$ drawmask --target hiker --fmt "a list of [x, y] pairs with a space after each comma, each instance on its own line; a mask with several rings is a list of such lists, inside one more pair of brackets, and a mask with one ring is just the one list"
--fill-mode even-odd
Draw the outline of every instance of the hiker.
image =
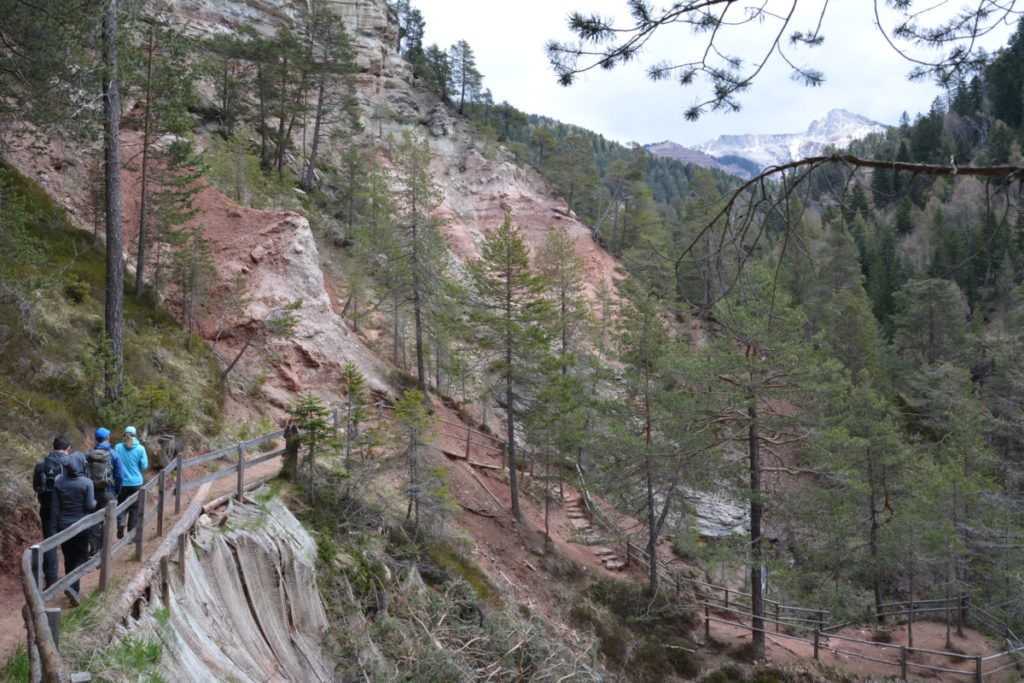
[[[67, 529], [96, 508], [93, 483], [85, 473], [85, 469], [81, 464], [85, 459], [84, 453], [76, 452], [68, 460], [65, 475], [59, 478], [54, 486], [53, 503], [53, 516], [56, 520], [58, 532]], [[66, 575], [88, 560], [89, 538], [92, 530], [88, 528], [61, 544], [64, 561], [64, 570]], [[75, 581], [71, 587], [71, 601], [77, 604], [80, 582]]]
[[[56, 520], [53, 514], [53, 494], [57, 480], [63, 475], [65, 458], [69, 455], [70, 443], [63, 435], [53, 439], [51, 452], [36, 464], [33, 473], [33, 486], [39, 505], [39, 514], [42, 534], [45, 539], [58, 532]], [[56, 548], [45, 552], [43, 558], [44, 588], [49, 588], [57, 579], [58, 566]], [[33, 567], [34, 572], [38, 571], [38, 567]], [[35, 577], [38, 583], [39, 577]]]
[[[95, 433], [96, 446], [86, 456], [86, 473], [93, 482], [97, 508], [104, 508], [109, 501], [116, 501], [121, 484], [122, 476], [120, 461], [110, 442], [110, 430], [104, 427], [98, 427]], [[89, 556], [95, 554], [102, 548], [104, 523], [101, 522], [92, 528], [89, 540]]]
[[[121, 484], [118, 498], [120, 504], [139, 490], [144, 483], [143, 473], [148, 467], [148, 462], [146, 450], [138, 441], [136, 428], [128, 425], [125, 429], [123, 440], [114, 447], [114, 452], [119, 460], [121, 471]], [[136, 526], [139, 513], [137, 501], [117, 517], [117, 538], [123, 538], [127, 521], [127, 531], [132, 531]]]

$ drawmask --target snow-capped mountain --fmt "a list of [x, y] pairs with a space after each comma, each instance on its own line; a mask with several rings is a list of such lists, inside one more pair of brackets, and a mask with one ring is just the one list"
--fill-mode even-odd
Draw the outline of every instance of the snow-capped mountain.
[[[673, 158], [705, 167], [717, 168], [745, 178], [752, 177], [754, 165], [759, 169], [790, 162], [797, 159], [820, 154], [828, 147], [843, 148], [853, 141], [887, 129], [885, 125], [842, 109], [836, 109], [829, 112], [824, 119], [813, 121], [803, 133], [724, 135], [690, 149], [668, 142], [657, 143], [646, 146], [650, 153]], [[733, 156], [753, 162], [752, 167], [738, 162]], [[712, 158], [709, 162], [700, 155]]]

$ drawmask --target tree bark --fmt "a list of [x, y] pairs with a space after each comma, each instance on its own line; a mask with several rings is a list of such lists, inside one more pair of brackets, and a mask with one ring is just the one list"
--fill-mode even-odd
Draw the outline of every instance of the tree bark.
[[106, 239], [106, 272], [105, 329], [109, 343], [110, 362], [105, 371], [105, 398], [111, 402], [121, 397], [123, 390], [123, 229], [121, 213], [120, 144], [120, 110], [117, 51], [117, 0], [108, 0], [103, 15], [104, 111], [105, 177], [106, 210], [105, 217]]
[[752, 641], [755, 659], [763, 659], [765, 650], [764, 617], [765, 610], [763, 589], [764, 579], [764, 558], [762, 542], [762, 530], [763, 504], [761, 488], [761, 471], [759, 443], [759, 430], [756, 397], [750, 397], [748, 412], [750, 422], [748, 438], [750, 478], [750, 566], [752, 606]]
[[140, 201], [137, 261], [135, 283], [135, 299], [141, 300], [143, 293], [147, 235], [147, 196], [148, 164], [152, 123], [152, 78], [155, 32], [151, 26], [150, 30], [147, 59], [146, 98], [144, 118], [144, 131], [141, 166]]

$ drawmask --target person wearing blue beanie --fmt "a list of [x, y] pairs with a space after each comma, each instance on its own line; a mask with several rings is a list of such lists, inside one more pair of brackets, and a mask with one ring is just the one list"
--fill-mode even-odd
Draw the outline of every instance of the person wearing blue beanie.
[[[86, 470], [93, 482], [97, 509], [105, 507], [110, 500], [117, 500], [122, 481], [122, 470], [119, 457], [110, 442], [110, 430], [101, 426], [95, 432], [96, 446], [86, 455], [87, 465]], [[89, 538], [89, 555], [95, 554], [101, 550], [103, 541], [103, 522], [92, 528]]]

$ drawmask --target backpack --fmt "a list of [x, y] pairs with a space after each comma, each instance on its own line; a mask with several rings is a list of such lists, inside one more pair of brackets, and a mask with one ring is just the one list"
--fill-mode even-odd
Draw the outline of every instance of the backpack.
[[115, 482], [113, 466], [111, 460], [111, 455], [109, 450], [101, 449], [94, 449], [86, 456], [86, 473], [93, 482], [95, 488], [99, 489], [104, 488], [111, 488], [115, 486]]
[[51, 494], [55, 488], [55, 482], [63, 473], [63, 464], [62, 459], [48, 455], [42, 460], [42, 488], [36, 493], [43, 494]]

